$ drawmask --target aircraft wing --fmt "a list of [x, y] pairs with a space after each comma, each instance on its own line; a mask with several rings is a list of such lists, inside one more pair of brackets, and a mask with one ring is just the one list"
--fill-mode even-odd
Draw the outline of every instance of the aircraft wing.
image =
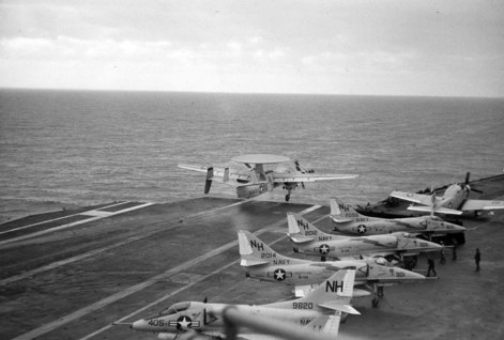
[[407, 192], [398, 191], [394, 191], [388, 196], [392, 197], [411, 202], [423, 205], [431, 206], [432, 204], [432, 199], [430, 195], [419, 194]]
[[178, 164], [177, 166], [180, 168], [188, 170], [202, 172], [206, 173], [208, 169], [208, 167], [206, 166], [197, 165], [185, 164]]
[[[442, 207], [436, 207], [434, 210], [435, 213], [445, 214], [456, 215], [461, 215], [462, 211], [459, 210]], [[407, 208], [408, 210], [413, 211], [423, 212], [427, 213], [431, 213], [433, 209], [429, 206], [418, 206], [412, 205]]]
[[[198, 165], [188, 164], [178, 164], [177, 166], [182, 169], [200, 172], [204, 173], [208, 173], [209, 168], [212, 168], [212, 173], [211, 180], [218, 182], [227, 184], [233, 186], [240, 186], [249, 185], [262, 184], [262, 182], [247, 183], [249, 176], [248, 172], [238, 171], [234, 169], [231, 170], [228, 168]], [[243, 182], [237, 182], [241, 180]]]
[[359, 176], [358, 175], [352, 174], [309, 174], [297, 173], [299, 174], [293, 173], [273, 173], [273, 183], [295, 183], [306, 182], [327, 181], [334, 180], [353, 179]]
[[488, 211], [495, 210], [504, 209], [504, 201], [479, 200], [475, 200], [469, 199], [463, 204], [461, 210], [466, 211], [474, 211], [483, 210]]

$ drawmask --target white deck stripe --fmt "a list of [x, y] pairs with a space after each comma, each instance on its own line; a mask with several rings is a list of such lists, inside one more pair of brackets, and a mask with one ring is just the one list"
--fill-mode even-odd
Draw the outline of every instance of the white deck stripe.
[[[238, 241], [235, 240], [198, 257], [194, 258], [153, 277], [141, 283], [129, 287], [121, 291], [58, 319], [19, 336], [12, 340], [27, 340], [32, 339], [47, 333], [61, 326], [62, 325], [80, 318], [85, 315], [104, 307], [130, 295], [146, 288], [161, 280], [210, 258], [219, 254], [237, 245]], [[302, 215], [318, 209], [320, 206], [316, 205], [304, 210], [298, 214]], [[267, 227], [262, 228], [263, 232], [267, 231], [268, 229], [285, 222], [285, 220], [282, 220], [272, 224]]]
[[[54, 262], [36, 269], [24, 272], [22, 274], [16, 275], [0, 280], [0, 285], [4, 285], [10, 283], [30, 277], [59, 267], [64, 265], [82, 260], [99, 254], [107, 251], [151, 236], [160, 232], [166, 231], [166, 227], [160, 230], [155, 230], [126, 240], [118, 243], [101, 248], [89, 251], [89, 252], [59, 261]], [[220, 209], [232, 207], [245, 202], [246, 201], [243, 201], [222, 207], [210, 209], [193, 215], [189, 215], [184, 219], [198, 217], [204, 214], [208, 214]]]
[[[9, 233], [15, 231], [26, 229], [47, 223], [52, 222], [74, 216], [86, 214], [86, 210], [85, 212], [74, 214], [64, 216], [52, 219], [42, 221], [27, 225], [3, 231], [0, 232], [0, 235]], [[109, 208], [122, 204], [126, 203], [126, 200], [125, 202], [115, 203], [111, 205], [105, 206], [99, 209]], [[93, 211], [95, 210], [91, 210], [89, 211]]]
[[[91, 222], [111, 216], [120, 214], [139, 209], [155, 204], [155, 203], [150, 202], [135, 206], [122, 210], [117, 211], [109, 214], [105, 216], [97, 216], [91, 217], [70, 223], [65, 224], [37, 232], [8, 239], [0, 241], [0, 247], [5, 245], [35, 237], [56, 231], [65, 229], [73, 227], [79, 225]], [[51, 220], [45, 222], [51, 222]]]

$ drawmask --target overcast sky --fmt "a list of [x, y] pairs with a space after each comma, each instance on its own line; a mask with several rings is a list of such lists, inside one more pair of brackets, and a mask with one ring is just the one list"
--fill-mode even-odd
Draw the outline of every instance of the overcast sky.
[[305, 1], [287, 0], [181, 1], [133, 0], [129, 1], [39, 0], [0, 0], [0, 87], [70, 88], [187, 91], [414, 95], [457, 96], [504, 96], [504, 0], [391, 0]]

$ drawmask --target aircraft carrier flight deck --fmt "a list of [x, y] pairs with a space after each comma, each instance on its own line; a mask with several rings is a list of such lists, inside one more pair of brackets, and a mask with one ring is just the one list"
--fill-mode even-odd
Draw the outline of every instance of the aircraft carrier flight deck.
[[[280, 253], [292, 256], [292, 246], [286, 237], [286, 212], [297, 212], [326, 231], [331, 230], [328, 207], [319, 205], [220, 198], [210, 196], [171, 203], [137, 202], [112, 202], [97, 206], [30, 216], [0, 225], [0, 319], [0, 338], [6, 339], [156, 339], [156, 334], [136, 332], [125, 325], [111, 325], [115, 322], [129, 322], [155, 314], [175, 302], [185, 300], [205, 300], [211, 302], [260, 304], [292, 298], [292, 289], [286, 286], [247, 279], [239, 263], [236, 232], [241, 229], [258, 232], [262, 239]], [[437, 279], [385, 288], [385, 297], [378, 308], [371, 307], [371, 297], [353, 299], [352, 305], [363, 314], [349, 317], [340, 327], [339, 339], [495, 339], [504, 334], [504, 253], [501, 246], [504, 241], [504, 212], [497, 212], [492, 216], [462, 218], [466, 231], [466, 243], [457, 248], [456, 259], [452, 259], [452, 249], [445, 249], [447, 260], [444, 266], [436, 260]], [[504, 175], [478, 181], [478, 185], [486, 194], [486, 198], [502, 199], [504, 192]], [[481, 272], [475, 272], [474, 252], [477, 247], [482, 251]], [[425, 257], [420, 257], [415, 271], [425, 274], [428, 265]]]

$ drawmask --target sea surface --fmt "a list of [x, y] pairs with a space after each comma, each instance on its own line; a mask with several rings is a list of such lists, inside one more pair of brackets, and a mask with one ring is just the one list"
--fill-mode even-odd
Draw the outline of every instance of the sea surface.
[[[324, 173], [353, 173], [361, 175], [355, 180], [306, 184], [306, 190], [293, 191], [292, 201], [325, 204], [330, 197], [338, 197], [351, 203], [372, 202], [383, 199], [394, 189], [415, 190], [462, 181], [469, 170], [473, 179], [502, 173], [504, 166], [504, 99], [303, 95], [215, 94], [189, 93], [69, 91], [43, 90], [0, 90], [0, 222], [30, 214], [78, 206], [124, 200], [168, 202], [202, 196], [205, 175], [176, 168], [178, 163], [187, 163], [223, 165], [233, 156], [249, 153], [268, 153], [285, 155], [300, 161], [302, 166]], [[234, 190], [221, 184], [213, 184], [211, 195], [234, 198]], [[267, 199], [282, 200], [284, 193], [278, 189]]]

